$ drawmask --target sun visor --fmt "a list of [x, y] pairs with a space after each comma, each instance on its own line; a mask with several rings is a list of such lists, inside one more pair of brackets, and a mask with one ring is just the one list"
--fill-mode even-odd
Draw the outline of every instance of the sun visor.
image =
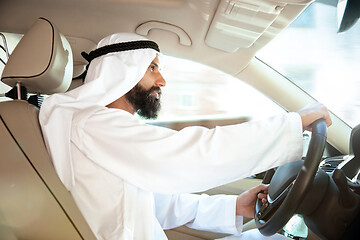
[[73, 69], [73, 58], [70, 44], [51, 22], [43, 18], [39, 18], [31, 27], [18, 44], [11, 55], [3, 71], [1, 81], [13, 88], [18, 82], [27, 88], [28, 92], [33, 93], [38, 93], [49, 94], [61, 92], [65, 92], [69, 87], [72, 79]]
[[272, 1], [264, 0], [221, 0], [217, 9], [206, 37], [205, 41], [208, 46], [228, 52], [235, 52], [240, 49], [250, 48], [264, 33], [275, 31], [280, 27], [278, 23], [276, 27], [272, 26], [274, 22], [278, 20], [283, 10], [287, 5], [292, 4], [302, 5], [306, 6], [311, 0], [276, 0]]

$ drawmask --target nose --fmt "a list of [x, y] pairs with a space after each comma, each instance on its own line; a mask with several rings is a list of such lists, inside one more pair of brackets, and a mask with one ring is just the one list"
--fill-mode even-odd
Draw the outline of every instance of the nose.
[[158, 73], [157, 80], [156, 78], [155, 85], [159, 87], [164, 87], [166, 86], [166, 82], [162, 75], [160, 74], [162, 73]]

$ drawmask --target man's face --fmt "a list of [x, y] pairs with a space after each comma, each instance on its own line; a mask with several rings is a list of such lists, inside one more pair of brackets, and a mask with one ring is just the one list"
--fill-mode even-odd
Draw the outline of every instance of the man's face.
[[138, 84], [125, 95], [126, 98], [129, 102], [134, 108], [137, 113], [141, 116], [147, 119], [153, 119], [157, 118], [161, 105], [160, 101], [161, 95], [161, 91], [160, 87], [163, 87], [167, 84], [159, 71], [159, 61], [157, 56], [149, 66], [144, 76]]

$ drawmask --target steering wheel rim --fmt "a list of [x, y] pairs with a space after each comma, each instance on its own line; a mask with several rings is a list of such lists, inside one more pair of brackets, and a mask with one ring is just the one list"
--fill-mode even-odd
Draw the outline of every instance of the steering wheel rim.
[[255, 220], [257, 227], [262, 234], [266, 236], [270, 236], [274, 234], [286, 224], [296, 211], [310, 188], [317, 172], [322, 157], [326, 142], [326, 138], [327, 128], [324, 119], [319, 119], [312, 124], [312, 135], [305, 160], [295, 180], [275, 199], [263, 204], [259, 198], [257, 201], [255, 209]]

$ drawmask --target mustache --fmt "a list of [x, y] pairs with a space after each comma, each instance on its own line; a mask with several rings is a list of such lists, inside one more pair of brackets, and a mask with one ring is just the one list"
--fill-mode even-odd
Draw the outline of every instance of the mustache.
[[159, 96], [159, 98], [162, 94], [161, 88], [157, 86], [154, 86], [150, 88], [147, 92], [148, 94], [146, 95], [151, 96], [152, 96], [153, 93], [157, 93]]

